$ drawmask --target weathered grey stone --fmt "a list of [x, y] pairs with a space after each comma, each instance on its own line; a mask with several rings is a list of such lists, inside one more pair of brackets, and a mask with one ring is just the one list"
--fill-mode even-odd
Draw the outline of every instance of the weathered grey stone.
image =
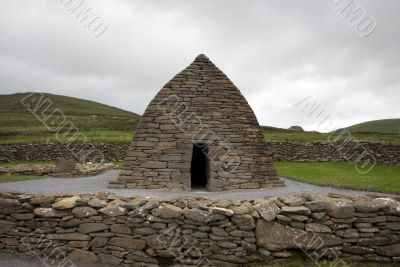
[[72, 212], [76, 217], [80, 218], [84, 218], [93, 216], [98, 214], [96, 210], [90, 207], [75, 207], [72, 211]]
[[326, 211], [328, 208], [329, 207], [327, 203], [325, 203], [317, 201], [311, 201], [309, 202], [305, 202], [304, 205], [305, 206], [311, 210], [313, 212], [319, 212]]
[[311, 212], [307, 207], [301, 206], [295, 207], [285, 206], [281, 208], [281, 212], [284, 213], [289, 214], [306, 215], [310, 215], [311, 213]]
[[56, 210], [52, 208], [37, 208], [34, 210], [34, 214], [39, 217], [43, 217], [47, 218], [54, 217], [63, 217], [67, 215], [68, 215], [68, 213], [63, 211]]
[[110, 265], [117, 266], [121, 264], [122, 260], [122, 259], [119, 258], [112, 255], [101, 253], [99, 253], [99, 257], [101, 262], [105, 264]]
[[109, 227], [109, 226], [105, 224], [101, 223], [84, 223], [80, 225], [79, 226], [77, 230], [78, 231], [82, 233], [89, 233], [102, 231], [110, 228]]
[[370, 253], [370, 254], [375, 252], [375, 250], [371, 248], [355, 246], [348, 246], [350, 247], [345, 247], [341, 250], [344, 252], [354, 254], [365, 254]]
[[56, 209], [61, 210], [66, 209], [70, 209], [76, 207], [77, 203], [75, 202], [81, 198], [78, 196], [71, 196], [73, 197], [64, 198], [59, 200], [53, 204], [52, 205], [53, 208]]
[[146, 245], [146, 241], [144, 240], [139, 239], [127, 238], [113, 237], [109, 242], [110, 245], [124, 248], [128, 249], [137, 250], [142, 250]]
[[398, 244], [394, 244], [385, 246], [379, 246], [375, 248], [376, 252], [381, 255], [391, 257], [400, 256], [400, 243], [396, 243]]
[[255, 228], [256, 227], [254, 218], [250, 215], [248, 214], [244, 214], [246, 215], [234, 215], [230, 218], [232, 218], [232, 220], [238, 228], [238, 229], [243, 230], [251, 230]]
[[262, 202], [255, 205], [254, 208], [264, 220], [269, 221], [271, 221], [275, 219], [276, 217], [280, 212], [280, 208], [272, 201], [264, 201], [266, 202]]
[[17, 226], [17, 224], [13, 222], [11, 222], [4, 220], [0, 220], [0, 234], [4, 234], [8, 232], [8, 231], [16, 226]]
[[86, 251], [79, 249], [74, 249], [71, 254], [69, 254], [67, 258], [72, 262], [87, 264], [93, 264], [98, 262], [99, 260], [97, 256], [93, 253], [88, 251]]
[[150, 235], [154, 234], [158, 232], [158, 230], [150, 227], [136, 227], [134, 228], [133, 229], [133, 234], [136, 235], [141, 235], [143, 236]]
[[182, 209], [173, 205], [165, 203], [163, 203], [158, 207], [152, 210], [152, 214], [155, 216], [168, 219], [171, 218], [175, 218], [180, 217], [180, 216], [182, 213]]
[[230, 207], [234, 212], [237, 215], [249, 214], [250, 213], [250, 209], [249, 206], [245, 205], [242, 205], [238, 206], [234, 206]]
[[108, 242], [108, 238], [104, 237], [101, 237], [97, 236], [95, 237], [90, 241], [89, 245], [90, 247], [94, 247], [96, 248], [105, 246]]
[[78, 226], [83, 222], [80, 219], [76, 218], [72, 218], [72, 219], [64, 221], [62, 221], [60, 222], [60, 226], [66, 228], [73, 228]]
[[27, 214], [12, 214], [12, 217], [17, 220], [23, 220], [21, 221], [30, 220], [34, 218], [34, 215], [30, 213], [25, 213]]
[[229, 235], [223, 228], [219, 227], [212, 227], [211, 230], [212, 234], [217, 235], [215, 236], [228, 237]]
[[291, 227], [282, 225], [276, 222], [266, 222], [263, 220], [259, 220], [257, 224], [256, 232], [257, 244], [266, 249], [272, 251], [280, 251], [286, 249], [308, 249], [306, 250], [315, 249], [319, 249], [323, 247], [339, 245], [342, 243], [342, 239], [333, 235], [324, 233], [314, 233], [298, 229], [291, 228]]
[[400, 222], [389, 222], [385, 225], [391, 230], [396, 231], [400, 231]]
[[94, 208], [102, 208], [106, 206], [107, 206], [107, 202], [103, 200], [96, 198], [92, 198], [88, 203], [88, 205]]
[[284, 203], [290, 206], [302, 206], [306, 201], [305, 199], [301, 197], [290, 196], [288, 197], [283, 197], [282, 200]]
[[99, 210], [99, 212], [100, 212], [111, 217], [121, 216], [126, 214], [126, 208], [125, 208], [122, 206], [126, 203], [118, 201], [114, 201], [110, 203], [105, 207]]
[[54, 200], [55, 199], [54, 196], [46, 195], [41, 195], [39, 196], [35, 196], [31, 198], [30, 203], [33, 204], [37, 204], [52, 203]]
[[184, 216], [189, 219], [199, 222], [203, 223], [207, 223], [211, 221], [212, 217], [212, 215], [209, 211], [197, 209], [198, 208], [193, 208], [195, 209], [184, 209], [183, 212]]
[[111, 225], [111, 229], [110, 227], [111, 232], [123, 234], [127, 234], [128, 235], [132, 233], [132, 231], [130, 227], [124, 224], [115, 224]]
[[308, 223], [306, 224], [305, 225], [305, 229], [306, 231], [322, 233], [330, 233], [331, 231], [331, 229], [327, 226], [322, 224], [314, 223]]
[[230, 216], [234, 215], [234, 211], [233, 210], [219, 207], [212, 207], [212, 208], [211, 212], [215, 214], [221, 214], [225, 216]]
[[374, 246], [387, 245], [389, 241], [388, 240], [386, 237], [374, 237], [370, 238], [363, 238], [358, 240], [358, 245], [363, 246]]
[[90, 240], [90, 237], [88, 235], [80, 233], [66, 233], [62, 234], [50, 234], [48, 235], [48, 239], [53, 240], [60, 240], [77, 241], [85, 241]]
[[62, 158], [58, 158], [55, 162], [55, 172], [58, 174], [64, 174], [68, 173], [69, 174], [76, 173], [77, 169], [75, 161], [63, 159]]
[[354, 207], [350, 205], [343, 202], [337, 202], [335, 203], [330, 204], [328, 214], [330, 215], [329, 216], [340, 219], [355, 217], [355, 212]]

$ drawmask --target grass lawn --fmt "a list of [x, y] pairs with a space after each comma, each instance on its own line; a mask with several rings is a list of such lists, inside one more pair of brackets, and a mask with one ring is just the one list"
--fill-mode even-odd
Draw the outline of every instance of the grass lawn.
[[23, 175], [0, 175], [0, 183], [14, 182], [27, 180], [40, 179], [44, 177], [41, 177], [37, 176]]
[[348, 266], [355, 267], [394, 267], [399, 265], [395, 263], [388, 263], [366, 262], [355, 262], [347, 264], [343, 262], [325, 261], [321, 261], [317, 263], [310, 260], [300, 259], [294, 258], [296, 259], [283, 260], [270, 263], [252, 265], [252, 267], [330, 267], [334, 266], [339, 267], [350, 267]]
[[[91, 131], [83, 131], [81, 136], [73, 141], [78, 142], [85, 141], [84, 136], [88, 139], [85, 140], [92, 142], [119, 143], [130, 143], [133, 136], [133, 131], [111, 130], [93, 130]], [[264, 135], [266, 141], [271, 142], [296, 141], [297, 142], [326, 141], [328, 140], [328, 136], [324, 134], [316, 132], [301, 132], [281, 131], [265, 130]], [[53, 133], [36, 133], [30, 132], [28, 133], [23, 133], [12, 135], [0, 135], [0, 144], [36, 143], [55, 143], [60, 142]], [[355, 134], [351, 135], [357, 140], [368, 141], [385, 141], [393, 144], [400, 145], [400, 135], [378, 134], [374, 134]], [[61, 137], [61, 142], [69, 142], [71, 137]], [[342, 139], [348, 136], [338, 136]]]
[[[264, 135], [266, 141], [273, 142], [293, 141], [300, 142], [326, 141], [330, 140], [334, 140], [337, 138], [342, 140], [348, 137], [344, 135], [335, 135], [329, 136], [326, 134], [315, 132], [287, 132], [269, 131], [265, 130]], [[400, 135], [368, 133], [360, 134], [362, 133], [355, 133], [351, 135], [355, 140], [366, 141], [383, 141], [391, 143], [396, 145], [400, 145]]]
[[399, 265], [395, 263], [369, 262], [355, 262], [346, 264], [345, 262], [341, 261], [334, 261], [333, 259], [329, 261], [322, 259], [320, 261], [316, 262], [307, 257], [306, 255], [298, 250], [288, 249], [292, 253], [292, 257], [288, 259], [277, 260], [267, 263], [256, 263], [250, 266], [253, 267], [334, 267], [332, 266], [341, 267], [382, 267], [392, 267]]
[[130, 143], [132, 139], [132, 131], [94, 130], [92, 131], [85, 131], [80, 134], [77, 138], [73, 138], [68, 136], [57, 138], [55, 134], [46, 134], [42, 133], [38, 134], [21, 134], [6, 136], [0, 136], [0, 144], [12, 144], [35, 143], [57, 143], [60, 141], [63, 143], [69, 143], [73, 139], [74, 142], [80, 142], [87, 141], [94, 142], [117, 143]]
[[35, 160], [33, 161], [20, 161], [4, 162], [0, 162], [0, 167], [9, 166], [13, 166], [21, 164], [27, 164], [31, 165], [40, 164], [45, 164], [54, 163], [54, 161], [41, 161]]
[[294, 162], [274, 162], [279, 175], [300, 181], [319, 185], [340, 187], [361, 190], [369, 190], [390, 193], [395, 193], [400, 194], [400, 167], [388, 167], [380, 165], [376, 165], [369, 173], [363, 175], [358, 173], [354, 167], [354, 166], [348, 163], [324, 162], [306, 162], [302, 163]]

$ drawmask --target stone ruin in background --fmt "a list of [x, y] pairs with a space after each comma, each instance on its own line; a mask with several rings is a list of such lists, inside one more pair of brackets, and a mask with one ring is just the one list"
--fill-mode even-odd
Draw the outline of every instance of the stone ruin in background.
[[278, 178], [270, 156], [267, 152], [266, 145], [262, 130], [253, 111], [239, 90], [222, 71], [217, 68], [205, 55], [199, 55], [192, 64], [179, 73], [162, 88], [148, 106], [135, 132], [134, 139], [129, 148], [123, 169], [118, 177], [110, 181], [109, 188], [167, 188], [175, 190], [189, 190], [201, 188], [211, 191], [216, 191], [242, 189], [254, 189], [284, 186], [283, 182]]

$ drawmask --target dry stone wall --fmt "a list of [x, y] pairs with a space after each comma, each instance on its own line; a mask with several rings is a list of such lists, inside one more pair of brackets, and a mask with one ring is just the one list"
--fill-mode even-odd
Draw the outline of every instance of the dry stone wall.
[[68, 266], [90, 266], [96, 264], [127, 266], [168, 266], [174, 264], [204, 266], [246, 266], [251, 263], [260, 262], [267, 262], [292, 256], [291, 250], [297, 250], [317, 259], [326, 258], [336, 261], [356, 261], [367, 260], [381, 262], [400, 262], [400, 202], [396, 199], [376, 195], [356, 197], [338, 195], [324, 196], [314, 196], [306, 195], [290, 197], [278, 197], [245, 201], [215, 200], [183, 198], [179, 199], [152, 199], [122, 198], [106, 193], [98, 193], [94, 195], [65, 195], [59, 196], [10, 193], [0, 193], [0, 250], [17, 252], [22, 254], [31, 255], [35, 253], [41, 257], [56, 256]]
[[400, 166], [400, 146], [393, 145], [382, 142], [357, 142], [359, 141], [345, 142], [339, 141], [337, 142], [269, 142], [267, 146], [268, 152], [272, 154], [275, 160], [290, 161], [305, 162], [309, 161], [314, 162], [341, 161], [357, 162], [358, 161], [362, 162], [366, 160], [389, 166]]
[[[346, 161], [345, 153], [341, 153], [338, 149], [341, 145], [340, 142], [336, 143], [320, 142], [267, 142], [266, 149], [273, 156], [274, 160], [303, 162], [302, 161], [318, 162], [333, 161]], [[51, 143], [47, 144], [20, 144], [0, 145], [0, 160], [15, 161], [44, 160], [54, 160], [60, 157], [65, 158], [74, 158], [65, 144], [58, 144]], [[400, 166], [400, 146], [383, 143], [362, 142], [362, 147], [358, 146], [356, 155], [360, 155], [365, 149], [370, 152], [375, 158], [377, 163], [392, 166]], [[93, 147], [101, 152], [106, 162], [113, 161], [117, 161], [125, 159], [130, 144], [122, 143], [93, 143], [82, 146], [82, 149], [92, 149]], [[352, 147], [356, 147], [359, 143], [355, 143]]]

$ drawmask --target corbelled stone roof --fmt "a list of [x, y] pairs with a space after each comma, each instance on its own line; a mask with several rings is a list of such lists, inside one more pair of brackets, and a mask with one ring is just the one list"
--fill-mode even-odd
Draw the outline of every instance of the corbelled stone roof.
[[189, 190], [191, 186], [191, 166], [193, 146], [206, 146], [205, 150], [208, 158], [207, 181], [207, 189], [212, 190], [225, 190], [279, 186], [284, 185], [276, 176], [271, 157], [266, 154], [264, 137], [255, 115], [248, 103], [239, 90], [222, 71], [217, 68], [205, 55], [201, 54], [189, 66], [179, 73], [162, 88], [148, 106], [137, 129], [122, 171], [118, 179], [111, 182], [111, 187], [168, 188]]

